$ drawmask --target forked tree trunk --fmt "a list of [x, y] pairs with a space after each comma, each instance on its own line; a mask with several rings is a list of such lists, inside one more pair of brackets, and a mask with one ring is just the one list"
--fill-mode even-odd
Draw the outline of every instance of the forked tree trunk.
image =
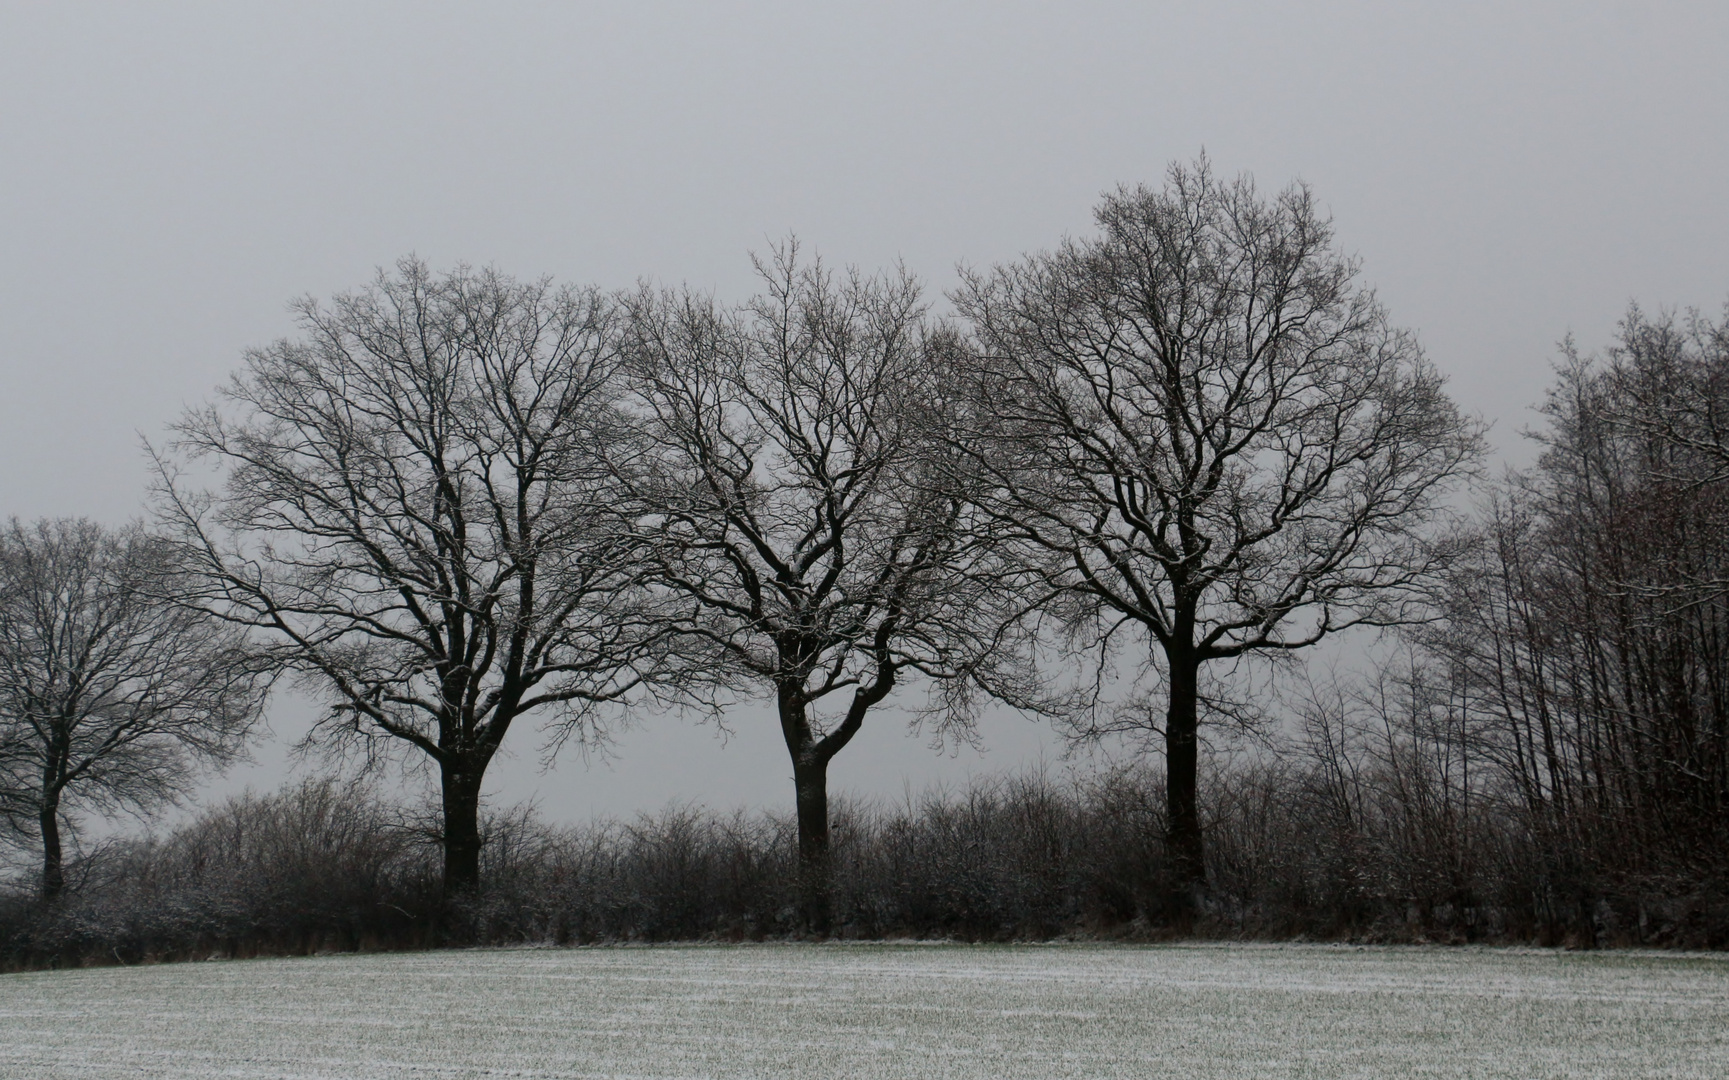
[[[832, 929], [832, 872], [826, 771], [834, 756], [854, 738], [870, 708], [881, 702], [896, 684], [896, 668], [883, 665], [873, 681], [857, 688], [843, 721], [819, 740], [811, 727], [802, 680], [782, 684], [777, 691], [777, 710], [794, 771], [798, 828], [799, 862], [797, 885], [802, 925], [808, 932], [825, 937]], [[879, 639], [888, 632], [879, 629]]]
[[827, 769], [832, 754], [824, 754], [812, 731], [801, 681], [781, 685], [777, 690], [777, 709], [784, 739], [793, 765], [798, 833], [798, 863], [795, 884], [801, 926], [806, 932], [821, 936], [829, 933], [832, 923], [830, 840], [828, 822]]

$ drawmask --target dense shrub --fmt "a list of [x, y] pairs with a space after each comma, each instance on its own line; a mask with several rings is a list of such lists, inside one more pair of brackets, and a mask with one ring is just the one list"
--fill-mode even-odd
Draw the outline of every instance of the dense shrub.
[[209, 810], [167, 836], [111, 845], [73, 868], [74, 889], [59, 903], [43, 909], [23, 892], [7, 897], [0, 911], [0, 945], [9, 964], [171, 958], [345, 950], [430, 943], [437, 882], [435, 853], [402, 822], [400, 814], [360, 786], [323, 779], [306, 781], [266, 796], [244, 795]]
[[[492, 815], [486, 823], [482, 891], [443, 902], [438, 894], [438, 848], [409, 812], [381, 801], [363, 786], [316, 780], [217, 806], [164, 837], [115, 845], [76, 868], [76, 888], [55, 906], [43, 908], [22, 883], [0, 902], [0, 957], [13, 966], [426, 947], [431, 945], [757, 939], [796, 935], [796, 828], [790, 817], [675, 806], [635, 820], [556, 828], [525, 808]], [[1482, 800], [1464, 815], [1435, 786], [1445, 778], [1365, 760], [1343, 788], [1326, 767], [1285, 757], [1214, 767], [1205, 808], [1210, 886], [1191, 934], [1237, 937], [1721, 946], [1729, 943], [1729, 895], [1718, 880], [1633, 878], [1586, 859], [1556, 860], [1555, 848], [1515, 805]], [[1173, 934], [1165, 856], [1162, 778], [1151, 771], [1119, 769], [1076, 780], [1024, 773], [891, 805], [843, 800], [834, 813], [835, 932], [840, 936], [1011, 940], [1078, 936], [1150, 939]]]

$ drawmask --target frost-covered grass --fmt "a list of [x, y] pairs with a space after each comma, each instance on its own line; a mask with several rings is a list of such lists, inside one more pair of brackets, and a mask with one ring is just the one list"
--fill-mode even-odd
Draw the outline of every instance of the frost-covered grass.
[[1177, 946], [763, 945], [446, 952], [93, 969], [0, 976], [0, 1075], [8, 1077], [1183, 1077], [1729, 1077], [1729, 956], [1310, 946]]

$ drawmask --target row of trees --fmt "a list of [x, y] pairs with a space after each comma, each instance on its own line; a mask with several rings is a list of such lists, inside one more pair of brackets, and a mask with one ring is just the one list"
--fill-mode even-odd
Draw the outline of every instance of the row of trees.
[[[1586, 760], [1529, 740], [1543, 718], [1497, 705], [1489, 693], [1560, 677], [1529, 633], [1535, 595], [1510, 593], [1514, 559], [1540, 548], [1508, 533], [1497, 578], [1447, 506], [1481, 455], [1480, 424], [1458, 412], [1412, 337], [1392, 324], [1301, 185], [1266, 198], [1247, 179], [1221, 180], [1203, 162], [1174, 168], [1162, 189], [1121, 189], [1098, 207], [1098, 234], [962, 280], [952, 320], [933, 318], [910, 277], [833, 273], [787, 244], [758, 265], [763, 292], [737, 307], [682, 289], [605, 293], [464, 270], [440, 277], [409, 260], [361, 292], [299, 306], [300, 336], [252, 351], [218, 403], [186, 415], [159, 465], [151, 585], [132, 590], [162, 618], [183, 620], [234, 666], [227, 684], [180, 665], [189, 686], [230, 686], [208, 735], [163, 744], [219, 760], [255, 715], [267, 679], [286, 672], [327, 703], [314, 740], [406, 749], [438, 772], [444, 888], [454, 898], [481, 883], [480, 791], [487, 767], [520, 716], [540, 714], [554, 742], [600, 738], [617, 710], [674, 707], [716, 711], [745, 694], [772, 697], [794, 772], [801, 919], [818, 932], [831, 923], [827, 767], [878, 706], [918, 689], [924, 718], [963, 731], [989, 699], [1055, 718], [1080, 736], [1131, 727], [1162, 743], [1170, 910], [1179, 920], [1207, 895], [1200, 770], [1203, 723], [1246, 718], [1252, 673], [1341, 631], [1446, 622], [1420, 645], [1448, 689], [1433, 707], [1460, 725], [1479, 789], [1530, 765], [1540, 801]], [[1687, 427], [1667, 400], [1620, 412], [1616, 439], [1663, 443], [1722, 464], [1709, 388], [1699, 384]], [[6, 682], [7, 791], [48, 840], [53, 810], [23, 781], [45, 707]], [[1688, 736], [1654, 728], [1643, 789], [1662, 786]], [[1610, 575], [1628, 600], [1706, 616], [1700, 601]], [[73, 524], [12, 530], [20, 567]], [[1723, 797], [1720, 751], [1695, 800]], [[221, 470], [219, 489], [199, 491], [184, 466]], [[9, 588], [5, 619], [21, 620], [31, 586]], [[1505, 524], [1534, 528], [1521, 487]], [[1597, 725], [1616, 723], [1594, 703], [1577, 706]], [[1700, 324], [1689, 356], [1720, 339]]]

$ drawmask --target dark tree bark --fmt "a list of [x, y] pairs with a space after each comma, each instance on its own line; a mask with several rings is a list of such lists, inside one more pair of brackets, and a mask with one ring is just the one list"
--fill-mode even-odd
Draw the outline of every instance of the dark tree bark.
[[[1077, 638], [1102, 659], [1118, 648], [1125, 626], [1142, 631], [1163, 683], [1171, 862], [1186, 892], [1206, 886], [1198, 806], [1198, 737], [1206, 713], [1223, 705], [1207, 675], [1218, 663], [1299, 650], [1350, 626], [1392, 626], [1430, 615], [1427, 602], [1452, 549], [1434, 540], [1452, 481], [1472, 469], [1480, 451], [1480, 425], [1460, 415], [1410, 335], [1391, 326], [1372, 294], [1355, 286], [1356, 264], [1333, 250], [1331, 229], [1301, 185], [1266, 201], [1247, 179], [1220, 182], [1204, 162], [1172, 169], [1163, 190], [1119, 190], [1097, 208], [1101, 234], [969, 279], [954, 300], [974, 328], [971, 428], [956, 446], [983, 474], [976, 498], [997, 536], [1015, 541], [1067, 599], [1058, 609]], [[1148, 709], [1122, 708], [1079, 724], [1079, 737], [1148, 724]]]
[[474, 890], [479, 886], [482, 842], [479, 820], [481, 806], [480, 783], [486, 763], [475, 761], [441, 763], [441, 805], [444, 818], [444, 880], [447, 893], [458, 895]]
[[60, 810], [58, 792], [43, 797], [38, 818], [43, 854], [43, 865], [41, 883], [41, 897], [46, 902], [51, 903], [59, 899], [64, 890], [65, 884], [62, 846], [59, 823]]
[[819, 736], [810, 723], [807, 704], [799, 687], [784, 685], [777, 694], [777, 708], [785, 741], [793, 764], [801, 880], [799, 889], [805, 925], [815, 933], [827, 935], [832, 925], [831, 895], [832, 873], [829, 829], [828, 770], [831, 761], [857, 734], [868, 711], [887, 697], [895, 683], [896, 669], [886, 664], [874, 681], [855, 690], [845, 716], [833, 730]]
[[828, 815], [827, 762], [817, 758], [806, 749], [794, 752], [794, 776], [800, 873], [799, 892], [804, 922], [811, 931], [818, 934], [828, 934], [832, 924], [831, 883], [832, 877]]
[[1182, 918], [1194, 903], [1190, 891], [1195, 883], [1205, 881], [1204, 847], [1198, 800], [1199, 736], [1199, 664], [1191, 648], [1166, 649], [1168, 684], [1165, 728], [1166, 788], [1168, 829], [1167, 846], [1178, 891], [1171, 899], [1172, 911]]

